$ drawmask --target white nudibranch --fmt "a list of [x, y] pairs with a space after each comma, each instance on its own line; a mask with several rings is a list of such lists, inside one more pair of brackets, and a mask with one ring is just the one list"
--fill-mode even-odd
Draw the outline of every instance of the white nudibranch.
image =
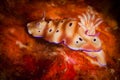
[[[102, 23], [102, 19], [97, 17], [95, 14], [88, 12], [85, 13], [82, 13], [84, 14], [78, 16], [78, 19], [74, 20], [70, 19], [54, 20], [47, 20], [43, 19], [39, 21], [34, 21], [27, 24], [28, 32], [30, 34], [34, 37], [41, 37], [47, 41], [53, 43], [58, 44], [62, 42], [70, 48], [70, 49], [75, 50], [79, 50], [84, 52], [88, 54], [91, 53], [92, 55], [92, 52], [96, 53], [95, 56], [97, 57], [99, 56], [98, 61], [98, 63], [101, 65], [99, 66], [106, 65], [105, 57], [101, 55], [98, 55], [96, 54], [101, 51], [102, 51], [101, 44], [101, 40], [99, 38], [97, 33], [96, 32], [96, 28]], [[94, 56], [93, 54], [92, 56]]]

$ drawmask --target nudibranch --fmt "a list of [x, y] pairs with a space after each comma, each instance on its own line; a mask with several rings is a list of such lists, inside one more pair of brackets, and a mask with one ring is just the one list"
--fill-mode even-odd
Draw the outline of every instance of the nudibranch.
[[101, 18], [96, 16], [95, 14], [88, 11], [89, 12], [82, 13], [84, 14], [79, 15], [77, 19], [71, 19], [49, 20], [45, 20], [45, 18], [39, 21], [34, 21], [27, 24], [28, 32], [30, 34], [34, 37], [41, 37], [47, 41], [52, 43], [59, 44], [62, 42], [69, 48], [73, 50], [79, 50], [84, 52], [90, 56], [92, 57], [96, 57], [98, 62], [99, 66], [105, 66], [106, 64], [104, 53], [101, 46], [102, 43], [100, 39], [99, 38], [99, 33], [96, 33], [96, 28], [104, 21]]

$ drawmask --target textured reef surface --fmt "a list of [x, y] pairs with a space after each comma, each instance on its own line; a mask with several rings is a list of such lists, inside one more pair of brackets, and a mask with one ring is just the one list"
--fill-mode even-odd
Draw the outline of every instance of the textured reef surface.
[[[119, 73], [120, 75], [120, 50], [119, 52], [120, 44], [120, 36], [119, 32], [120, 30], [118, 21], [120, 21], [117, 9], [119, 9], [118, 3], [106, 0], [102, 1], [99, 3], [100, 0], [90, 0], [92, 1], [86, 0], [57, 0], [59, 1], [53, 0], [2, 0], [0, 3], [0, 80], [119, 80], [120, 78]], [[45, 13], [44, 17], [45, 15], [46, 22], [54, 20], [53, 21], [54, 24], [59, 23], [59, 20], [63, 20], [70, 19], [65, 23], [71, 23], [71, 19], [77, 26], [78, 21], [78, 16], [82, 14], [82, 13], [86, 11], [89, 6], [91, 6], [95, 12], [96, 11], [98, 14], [98, 16], [102, 17], [103, 22], [96, 28], [96, 32], [100, 32], [99, 37], [101, 41], [101, 46], [105, 56], [104, 57], [98, 54], [91, 51], [90, 52], [86, 54], [87, 51], [81, 50], [73, 50], [77, 48], [77, 47], [72, 44], [72, 45], [68, 42], [75, 38], [74, 37], [66, 38], [66, 41], [68, 41], [67, 45], [64, 44], [60, 42], [60, 44], [54, 44], [55, 41], [57, 36], [54, 37], [56, 38], [50, 37], [46, 37], [46, 39], [37, 37], [35, 37], [29, 33], [27, 24], [33, 21], [37, 21], [37, 22], [43, 18], [43, 13]], [[60, 35], [69, 37], [67, 36], [70, 35], [66, 33], [65, 35], [63, 33]], [[70, 29], [64, 29], [64, 30], [60, 28], [60, 31], [64, 31], [70, 30]], [[83, 15], [84, 19], [83, 18], [81, 19], [87, 22], [87, 21], [84, 15], [83, 13]], [[104, 60], [103, 64], [105, 64], [106, 65], [102, 66], [99, 64]], [[72, 28], [70, 33], [77, 33], [74, 31], [72, 32], [73, 29]], [[93, 32], [94, 34], [94, 29], [90, 28]], [[50, 42], [50, 39], [53, 39], [53, 42]], [[88, 29], [87, 33], [91, 34]], [[72, 46], [72, 47], [73, 48], [66, 46], [68, 45]], [[62, 24], [66, 27], [67, 24]], [[33, 33], [36, 33], [35, 29]], [[86, 48], [91, 48], [91, 46], [90, 46]], [[89, 25], [93, 25], [91, 22], [88, 22], [92, 24]], [[113, 11], [114, 7], [116, 9]], [[81, 33], [79, 33], [83, 35], [85, 34]], [[86, 35], [84, 38], [86, 39]], [[76, 21], [73, 20], [77, 19]], [[36, 34], [39, 35], [39, 33]], [[76, 42], [76, 37], [75, 40]]]

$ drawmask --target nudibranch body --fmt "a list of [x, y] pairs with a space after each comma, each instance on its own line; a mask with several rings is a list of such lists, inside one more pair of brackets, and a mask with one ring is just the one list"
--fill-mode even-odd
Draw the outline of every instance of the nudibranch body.
[[[54, 20], [47, 20], [43, 19], [39, 21], [34, 21], [27, 24], [28, 32], [30, 34], [35, 37], [41, 37], [49, 42], [53, 43], [58, 44], [62, 42], [70, 48], [70, 49], [83, 51], [84, 52], [88, 54], [90, 56], [94, 56], [94, 55], [97, 56], [97, 53], [98, 52], [102, 51], [101, 44], [102, 44], [101, 41], [98, 36], [99, 36], [99, 33], [96, 33], [96, 28], [102, 23], [102, 19], [101, 18], [97, 18], [94, 13], [87, 12], [83, 14], [77, 17], [79, 18], [75, 20], [76, 19], [70, 19]], [[104, 56], [103, 53], [101, 56], [99, 53], [99, 57], [100, 56], [98, 61], [100, 64], [101, 65], [106, 65], [106, 63], [105, 59], [101, 59], [105, 57]], [[92, 52], [96, 53], [96, 54], [92, 55]]]
[[[98, 39], [98, 35], [95, 34], [95, 27], [91, 20], [87, 21], [87, 19], [86, 20], [85, 22], [84, 18], [87, 18], [87, 16], [91, 16], [89, 15], [84, 15], [83, 19], [81, 16], [79, 16], [79, 17], [81, 21], [82, 22], [75, 20], [69, 19], [57, 20], [53, 20], [47, 21], [43, 20], [36, 22], [32, 22], [27, 24], [29, 34], [30, 34], [35, 37], [42, 37], [46, 40], [50, 42], [52, 42], [57, 44], [62, 42], [63, 40], [64, 44], [65, 44], [70, 48], [74, 50], [80, 50], [92, 52], [96, 51], [96, 52], [100, 50], [101, 48], [101, 42], [99, 38]], [[99, 21], [98, 22], [97, 24], [94, 25], [97, 25], [101, 23], [101, 19], [97, 19], [95, 22]], [[92, 17], [94, 21], [95, 18]], [[88, 27], [88, 29], [86, 25], [90, 26]]]

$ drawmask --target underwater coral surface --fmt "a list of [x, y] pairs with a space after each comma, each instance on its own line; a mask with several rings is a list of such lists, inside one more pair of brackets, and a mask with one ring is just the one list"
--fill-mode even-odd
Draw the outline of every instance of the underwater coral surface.
[[[113, 1], [103, 0], [100, 4], [100, 0], [75, 0], [77, 1], [71, 0], [57, 0], [59, 1], [53, 0], [2, 0], [0, 3], [0, 80], [119, 80], [120, 78], [120, 50], [119, 52], [120, 44], [120, 36], [119, 32], [120, 30], [119, 17], [118, 13], [120, 13], [117, 9], [119, 9], [118, 3]], [[55, 40], [59, 38], [58, 35], [53, 38], [53, 34], [48, 37], [47, 29], [44, 30], [44, 35], [41, 33], [42, 37], [39, 37], [40, 33], [36, 32], [37, 30], [42, 29], [37, 26], [41, 24], [40, 22], [38, 25], [38, 21], [43, 22], [43, 17], [46, 24], [47, 23], [49, 27], [53, 29], [54, 25], [48, 21], [52, 21], [55, 25], [55, 30], [57, 26], [60, 30], [64, 32], [60, 34], [60, 40], [65, 40], [63, 44], [59, 39], [56, 45]], [[78, 35], [77, 30], [79, 30], [78, 27], [83, 27], [80, 30], [80, 34], [82, 37], [78, 40], [82, 41], [83, 39], [92, 44], [87, 46], [88, 42], [85, 46], [78, 45], [79, 41], [76, 41], [76, 34]], [[85, 12], [89, 9], [93, 9], [94, 13], [98, 18], [102, 18], [102, 22], [100, 22], [101, 19], [94, 18], [94, 15], [90, 14], [92, 17], [88, 16], [90, 15]], [[74, 30], [70, 28], [66, 29], [68, 23], [70, 27], [75, 24], [78, 28]], [[96, 50], [95, 51], [87, 50], [86, 49], [91, 48], [95, 49], [99, 45], [102, 51]], [[95, 42], [98, 38], [100, 41], [96, 43], [88, 41], [92, 39], [87, 37], [90, 36]], [[62, 23], [62, 28], [57, 24], [66, 19], [65, 23]], [[91, 22], [95, 22], [98, 27], [93, 29], [94, 24], [96, 24]], [[92, 34], [100, 32], [99, 36], [98, 36]], [[75, 36], [69, 37], [69, 34], [75, 34]], [[84, 31], [86, 26], [88, 30]], [[30, 34], [30, 31], [33, 31], [33, 34]], [[77, 49], [81, 47], [85, 49]], [[73, 43], [75, 39], [76, 44]], [[38, 37], [34, 36], [35, 33]], [[91, 45], [94, 43], [93, 48]], [[114, 8], [116, 9], [111, 12]], [[82, 14], [86, 13], [86, 15]], [[32, 29], [31, 27], [32, 24]], [[65, 43], [66, 40], [66, 45]]]

